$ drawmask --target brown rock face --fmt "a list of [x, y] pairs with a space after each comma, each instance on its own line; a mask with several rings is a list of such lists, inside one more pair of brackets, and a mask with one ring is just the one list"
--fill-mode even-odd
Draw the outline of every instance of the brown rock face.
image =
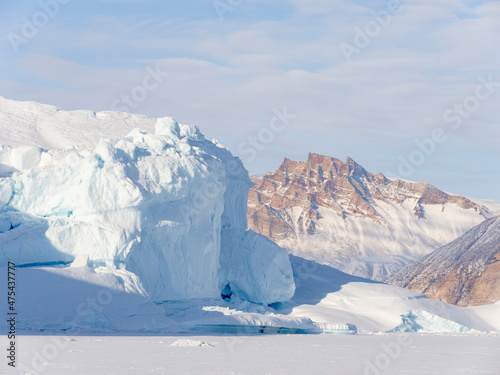
[[313, 235], [316, 231], [316, 225], [322, 218], [317, 208], [323, 207], [328, 208], [344, 219], [349, 216], [373, 221], [379, 224], [386, 224], [385, 220], [376, 202], [390, 202], [401, 204], [407, 200], [416, 201], [413, 211], [415, 216], [425, 220], [425, 205], [442, 205], [450, 203], [464, 209], [472, 209], [481, 214], [488, 211], [485, 207], [479, 205], [464, 197], [447, 194], [428, 184], [388, 179], [382, 173], [371, 174], [353, 160], [349, 158], [344, 162], [334, 158], [312, 153], [309, 153], [307, 160], [302, 162], [293, 161], [286, 158], [275, 172], [267, 173], [260, 179], [252, 179], [255, 185], [250, 190], [248, 200], [248, 218], [249, 228], [268, 237], [281, 245], [285, 241], [290, 244], [303, 234]]
[[405, 267], [388, 279], [389, 283], [416, 291], [435, 299], [462, 306], [481, 305], [493, 303], [500, 300], [500, 216], [485, 221], [449, 244], [424, 257], [418, 261]]

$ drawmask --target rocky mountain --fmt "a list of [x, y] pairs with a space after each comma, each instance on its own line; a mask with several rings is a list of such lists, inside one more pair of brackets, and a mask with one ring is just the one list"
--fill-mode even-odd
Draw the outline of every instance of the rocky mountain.
[[453, 304], [465, 306], [490, 304], [500, 300], [500, 216], [486, 220], [454, 241], [417, 261], [405, 267], [392, 276], [387, 282], [422, 293], [432, 298]]
[[286, 158], [275, 172], [266, 173], [263, 177], [251, 179], [255, 185], [250, 189], [248, 203], [248, 216], [249, 228], [268, 237], [293, 253], [337, 268], [355, 275], [382, 280], [405, 265], [455, 239], [471, 228], [493, 215], [493, 210], [466, 197], [446, 193], [428, 184], [388, 178], [381, 173], [371, 174], [349, 157], [345, 162], [331, 157], [310, 153], [306, 161], [294, 161]]

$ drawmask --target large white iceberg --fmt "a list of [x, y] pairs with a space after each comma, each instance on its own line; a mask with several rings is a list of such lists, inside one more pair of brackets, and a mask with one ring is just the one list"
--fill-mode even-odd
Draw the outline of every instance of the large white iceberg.
[[207, 141], [196, 127], [179, 124], [171, 118], [162, 118], [157, 121], [154, 135], [136, 129], [124, 137], [100, 141], [95, 148], [48, 150], [35, 147], [0, 147], [0, 266], [5, 266], [9, 260], [19, 264], [49, 264], [55, 262], [70, 262], [80, 255], [87, 256], [92, 266], [110, 266], [127, 270], [137, 275], [151, 298], [156, 301], [219, 297], [227, 285], [234, 285], [234, 291], [240, 298], [259, 303], [283, 302], [290, 299], [295, 292], [292, 271], [286, 252], [255, 233], [246, 230], [246, 199], [251, 183], [242, 162], [216, 141]]

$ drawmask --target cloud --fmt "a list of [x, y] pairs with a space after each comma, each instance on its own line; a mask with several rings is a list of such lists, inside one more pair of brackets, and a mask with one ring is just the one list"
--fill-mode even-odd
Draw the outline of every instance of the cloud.
[[[500, 57], [494, 38], [498, 35], [500, 7], [497, 2], [489, 2], [473, 7], [452, 0], [409, 2], [348, 64], [338, 45], [343, 42], [353, 43], [357, 31], [375, 18], [374, 11], [386, 10], [387, 2], [366, 2], [289, 0], [279, 2], [283, 7], [265, 19], [250, 13], [253, 8], [259, 15], [278, 2], [261, 1], [237, 8], [222, 21], [209, 8], [210, 2], [196, 2], [203, 17], [179, 17], [179, 9], [172, 17], [165, 9], [137, 8], [139, 14], [104, 15], [84, 14], [71, 25], [62, 19], [54, 19], [54, 23], [28, 45], [26, 51], [9, 62], [3, 59], [0, 84], [4, 96], [54, 104], [67, 109], [87, 108], [95, 110], [109, 109], [116, 98], [128, 93], [142, 81], [148, 66], [158, 66], [170, 76], [132, 111], [158, 116], [172, 115], [182, 122], [198, 124], [209, 137], [216, 137], [237, 153], [239, 145], [268, 125], [276, 108], [286, 107], [298, 117], [247, 165], [252, 173], [260, 173], [278, 165], [284, 155], [303, 159], [309, 150], [342, 158], [349, 155], [372, 170], [396, 171], [399, 156], [405, 156], [415, 148], [415, 140], [424, 139], [437, 127], [450, 126], [443, 122], [443, 113], [456, 103], [462, 103], [476, 88], [479, 76], [485, 77], [497, 71], [496, 62]], [[453, 132], [449, 142], [415, 173], [416, 179], [456, 183], [461, 171], [447, 168], [450, 162], [470, 168], [476, 150], [484, 150], [484, 159], [494, 170], [493, 160], [498, 159], [498, 148], [489, 147], [500, 139], [498, 123], [500, 93], [499, 89], [469, 117], [460, 131]], [[465, 187], [442, 186], [450, 190], [471, 189], [475, 196], [494, 197], [500, 177], [491, 177], [491, 183], [475, 187], [467, 181]], [[464, 149], [463, 141], [471, 146]]]

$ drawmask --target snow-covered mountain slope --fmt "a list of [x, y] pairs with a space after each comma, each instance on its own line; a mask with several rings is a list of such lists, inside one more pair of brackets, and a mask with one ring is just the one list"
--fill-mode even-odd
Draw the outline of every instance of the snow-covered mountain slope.
[[401, 287], [405, 287], [442, 301], [463, 306], [491, 304], [500, 300], [500, 216], [485, 221], [467, 232], [459, 238], [417, 261], [405, 267], [389, 278], [388, 282]]
[[[90, 115], [87, 111], [66, 112], [35, 103], [22, 103], [2, 100], [0, 111], [8, 114], [0, 120], [0, 129], [10, 131], [10, 144], [26, 144], [18, 147], [4, 145], [0, 150], [0, 265], [5, 266], [9, 260], [19, 265], [73, 261], [77, 255], [88, 255], [93, 267], [103, 266], [125, 269], [137, 275], [148, 294], [156, 301], [220, 297], [221, 291], [229, 286], [233, 292], [253, 301], [264, 304], [288, 300], [294, 293], [292, 272], [286, 250], [252, 232], [245, 233], [247, 226], [246, 211], [248, 190], [251, 184], [242, 162], [216, 141], [207, 141], [195, 126], [181, 125], [169, 117], [156, 120], [153, 133], [135, 129], [124, 136], [120, 136], [127, 127], [141, 123], [143, 116], [110, 113]], [[79, 136], [84, 133], [98, 135], [102, 124], [94, 118], [109, 118], [118, 134], [115, 138], [96, 140]], [[68, 146], [74, 141], [80, 148], [51, 149], [47, 146]], [[244, 249], [254, 245], [251, 252]]]
[[498, 208], [494, 202], [477, 203], [465, 197], [445, 193], [428, 184], [388, 179], [380, 173], [372, 174], [348, 157], [345, 163], [327, 156], [310, 153], [306, 162], [298, 162], [286, 159], [275, 172], [267, 173], [261, 178], [253, 178], [254, 185], [250, 190], [248, 204], [249, 228], [268, 237], [294, 254], [329, 265], [351, 274], [381, 280], [405, 265], [453, 240], [488, 217], [493, 216]]

